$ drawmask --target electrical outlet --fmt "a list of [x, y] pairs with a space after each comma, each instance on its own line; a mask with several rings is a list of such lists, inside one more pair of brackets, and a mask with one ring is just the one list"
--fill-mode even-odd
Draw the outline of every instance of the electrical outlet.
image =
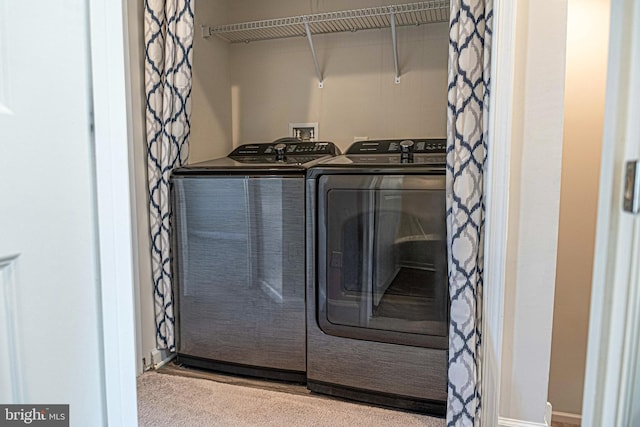
[[354, 136], [353, 138], [353, 142], [366, 141], [368, 140], [368, 136]]
[[289, 123], [289, 135], [296, 138], [306, 142], [309, 141], [311, 142], [319, 140], [318, 133], [318, 123], [317, 122], [313, 123]]

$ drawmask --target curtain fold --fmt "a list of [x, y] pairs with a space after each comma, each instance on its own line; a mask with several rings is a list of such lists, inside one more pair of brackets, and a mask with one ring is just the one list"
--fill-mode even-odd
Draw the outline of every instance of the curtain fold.
[[152, 270], [156, 323], [156, 340], [158, 349], [175, 350], [174, 325], [175, 321], [173, 302], [171, 270], [170, 227], [171, 216], [169, 200], [169, 176], [174, 167], [185, 165], [188, 155], [190, 128], [194, 19], [192, 0], [145, 0], [144, 26], [145, 40], [145, 72], [147, 164], [149, 199]]
[[447, 120], [447, 164], [446, 181], [447, 195], [447, 222], [450, 302], [450, 331], [448, 380], [447, 426], [479, 426], [481, 405], [482, 325], [483, 253], [485, 211], [484, 196], [484, 172], [486, 160], [490, 79], [490, 55], [493, 9], [493, 0], [451, 0], [449, 39], [448, 111]]

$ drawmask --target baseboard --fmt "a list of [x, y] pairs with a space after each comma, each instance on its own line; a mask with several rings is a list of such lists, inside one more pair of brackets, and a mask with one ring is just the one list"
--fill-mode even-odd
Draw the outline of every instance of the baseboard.
[[165, 349], [161, 350], [156, 349], [151, 352], [151, 369], [157, 370], [176, 357], [176, 353], [171, 352]]
[[554, 411], [552, 414], [552, 420], [558, 422], [567, 423], [577, 425], [581, 425], [581, 419], [582, 419], [581, 415], [577, 414], [562, 412]]
[[551, 419], [555, 420], [555, 412], [552, 412], [552, 406], [550, 402], [547, 402], [545, 408], [544, 423], [539, 423], [508, 418], [498, 417], [498, 427], [549, 427], [551, 424]]
[[498, 427], [548, 427], [547, 423], [538, 423], [532, 422], [513, 419], [500, 417], [498, 419]]

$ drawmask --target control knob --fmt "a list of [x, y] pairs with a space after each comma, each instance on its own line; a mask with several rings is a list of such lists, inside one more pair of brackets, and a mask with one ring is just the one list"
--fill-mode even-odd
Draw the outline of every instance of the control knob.
[[414, 141], [410, 140], [404, 140], [400, 142], [401, 158], [401, 162], [406, 163], [411, 163], [413, 160], [413, 155]]
[[274, 146], [276, 160], [284, 160], [285, 156], [285, 151], [287, 147], [287, 145], [283, 143], [279, 143]]

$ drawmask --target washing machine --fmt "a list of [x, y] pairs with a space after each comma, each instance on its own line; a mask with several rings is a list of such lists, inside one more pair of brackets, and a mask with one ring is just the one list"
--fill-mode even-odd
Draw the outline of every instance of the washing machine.
[[439, 415], [446, 413], [449, 311], [445, 206], [445, 139], [361, 141], [353, 144], [344, 155], [325, 160], [308, 170], [307, 181], [307, 386], [313, 392], [403, 409]]
[[305, 170], [315, 162], [336, 154], [336, 147], [330, 142], [303, 142], [289, 140], [284, 142], [241, 145], [226, 157], [174, 169], [171, 178], [173, 272], [176, 321], [177, 361], [184, 365], [236, 374], [288, 381], [304, 382], [306, 377], [305, 322]]

